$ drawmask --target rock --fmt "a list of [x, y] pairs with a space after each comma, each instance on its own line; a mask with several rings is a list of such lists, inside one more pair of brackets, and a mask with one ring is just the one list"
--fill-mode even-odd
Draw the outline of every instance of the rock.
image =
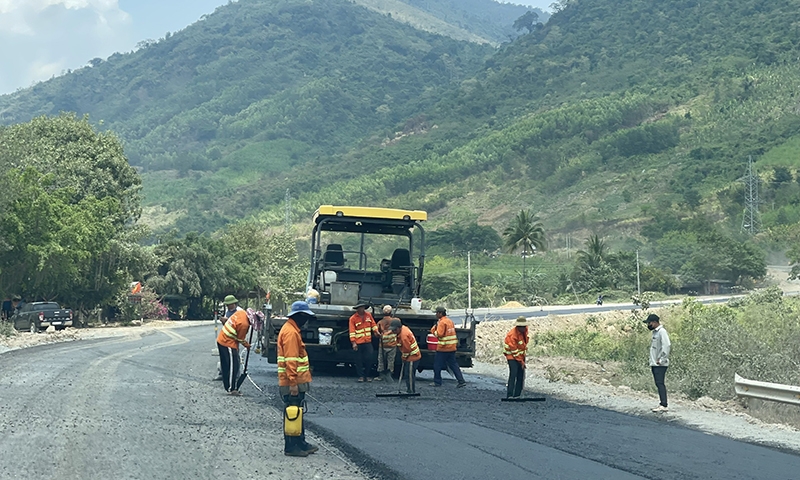
[[47, 333], [55, 333], [56, 331], [56, 330], [55, 326], [51, 325], [47, 327], [46, 332]]
[[620, 386], [616, 388], [619, 388], [617, 389], [623, 392], [630, 392], [631, 390], [631, 388], [627, 386], [623, 385]]

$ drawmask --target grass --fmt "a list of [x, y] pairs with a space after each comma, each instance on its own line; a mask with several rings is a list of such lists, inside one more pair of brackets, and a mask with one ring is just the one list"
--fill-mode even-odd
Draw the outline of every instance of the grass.
[[[800, 386], [800, 303], [796, 298], [783, 298], [779, 290], [771, 288], [750, 295], [744, 299], [725, 305], [705, 306], [687, 298], [683, 304], [665, 310], [661, 316], [673, 342], [668, 376], [670, 389], [678, 391], [693, 399], [707, 396], [723, 401], [735, 398], [733, 379], [735, 373], [750, 379]], [[576, 330], [565, 332], [547, 332], [536, 335], [532, 340], [531, 353], [535, 355], [568, 356], [594, 361], [617, 361], [622, 363], [627, 384], [635, 388], [651, 390], [653, 386], [647, 362], [650, 337], [641, 322], [641, 311], [610, 329], [591, 323]]]

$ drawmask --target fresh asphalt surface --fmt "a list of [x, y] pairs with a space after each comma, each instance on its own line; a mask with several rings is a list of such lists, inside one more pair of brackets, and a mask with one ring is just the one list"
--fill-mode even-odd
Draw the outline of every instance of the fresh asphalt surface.
[[[458, 390], [448, 374], [442, 388], [430, 387], [432, 376], [429, 371], [418, 375], [419, 398], [375, 398], [376, 393], [397, 392], [397, 383], [388, 385], [383, 382], [358, 383], [350, 371], [341, 366], [337, 372], [315, 373], [307, 420], [313, 429], [322, 433], [348, 454], [349, 458], [381, 479], [427, 480], [431, 478], [474, 479], [679, 479], [796, 479], [800, 470], [800, 456], [704, 433], [682, 426], [655, 414], [639, 417], [547, 398], [545, 402], [513, 404], [501, 402], [506, 390], [502, 380], [467, 374], [468, 387]], [[252, 371], [256, 383], [275, 384], [275, 366], [258, 361]]]
[[[251, 357], [251, 378], [267, 392], [263, 395], [246, 382], [241, 399], [224, 396], [218, 383], [211, 381], [217, 357], [212, 357], [213, 328], [207, 326], [157, 331], [139, 338], [121, 338], [44, 346], [0, 354], [0, 413], [3, 454], [0, 458], [0, 478], [46, 479], [133, 478], [329, 478], [336, 459], [329, 456], [289, 459], [280, 455], [281, 433], [271, 407], [278, 405], [275, 367], [259, 356]], [[503, 381], [467, 373], [468, 388], [458, 389], [447, 375], [444, 388], [429, 387], [430, 371], [418, 375], [420, 398], [376, 398], [374, 394], [396, 391], [398, 385], [379, 382], [357, 384], [350, 371], [342, 367], [332, 372], [316, 372], [307, 417], [310, 428], [341, 449], [353, 462], [381, 479], [533, 479], [641, 478], [662, 479], [798, 479], [800, 456], [699, 432], [671, 422], [669, 416], [632, 416], [548, 398], [544, 403], [502, 404]], [[314, 475], [296, 474], [314, 469]]]

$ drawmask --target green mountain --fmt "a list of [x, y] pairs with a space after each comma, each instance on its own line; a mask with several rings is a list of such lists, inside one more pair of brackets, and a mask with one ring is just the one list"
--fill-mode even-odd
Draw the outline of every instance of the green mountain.
[[188, 228], [216, 228], [225, 223], [219, 205], [257, 195], [261, 189], [252, 187], [292, 166], [346, 150], [369, 136], [379, 134], [432, 105], [449, 84], [472, 75], [493, 50], [490, 45], [458, 41], [414, 28], [345, 0], [291, 0], [269, 1], [246, 0], [228, 4], [192, 26], [129, 54], [114, 54], [106, 60], [94, 59], [92, 65], [17, 93], [0, 97], [0, 119], [5, 123], [17, 123], [38, 115], [70, 111], [86, 114], [123, 138], [129, 160], [143, 172], [147, 206], [165, 207], [170, 212], [195, 211], [197, 206], [214, 214], [184, 226]]
[[499, 3], [493, 0], [353, 0], [357, 3], [384, 14], [390, 14], [395, 19], [420, 29], [449, 36], [461, 40], [498, 44], [506, 42], [517, 37], [520, 32], [514, 28], [514, 22], [530, 10], [536, 13], [539, 22], [544, 23], [549, 19], [550, 13], [511, 3]]
[[[554, 247], [567, 232], [580, 239], [592, 230], [611, 237], [615, 246], [653, 244], [707, 220], [730, 232], [739, 229], [743, 206], [742, 178], [749, 155], [755, 157], [761, 177], [764, 227], [788, 226], [800, 221], [800, 186], [796, 180], [800, 159], [800, 116], [795, 89], [800, 79], [800, 11], [795, 0], [607, 0], [555, 2], [558, 10], [546, 24], [500, 48], [433, 35], [375, 11], [379, 2], [332, 0], [241, 1], [227, 5], [189, 28], [134, 53], [93, 62], [92, 66], [0, 99], [0, 119], [7, 123], [61, 110], [87, 112], [123, 137], [130, 160], [143, 171], [147, 219], [159, 228], [214, 230], [231, 219], [254, 215], [276, 224], [283, 222], [285, 192], [290, 190], [295, 220], [304, 224], [319, 203], [377, 204], [430, 210], [437, 225], [475, 220], [502, 229], [520, 208], [532, 208], [542, 219]], [[417, 18], [447, 8], [448, 0], [407, 1]], [[483, 38], [488, 34], [454, 21], [460, 29]]]

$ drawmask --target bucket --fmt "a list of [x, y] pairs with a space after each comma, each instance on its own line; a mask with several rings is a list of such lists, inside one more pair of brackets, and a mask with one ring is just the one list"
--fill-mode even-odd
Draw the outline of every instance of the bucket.
[[321, 327], [318, 329], [319, 337], [319, 345], [330, 345], [332, 340], [332, 335], [333, 329], [331, 328]]
[[436, 351], [438, 346], [438, 338], [433, 334], [428, 334], [426, 338], [427, 348], [432, 351]]

